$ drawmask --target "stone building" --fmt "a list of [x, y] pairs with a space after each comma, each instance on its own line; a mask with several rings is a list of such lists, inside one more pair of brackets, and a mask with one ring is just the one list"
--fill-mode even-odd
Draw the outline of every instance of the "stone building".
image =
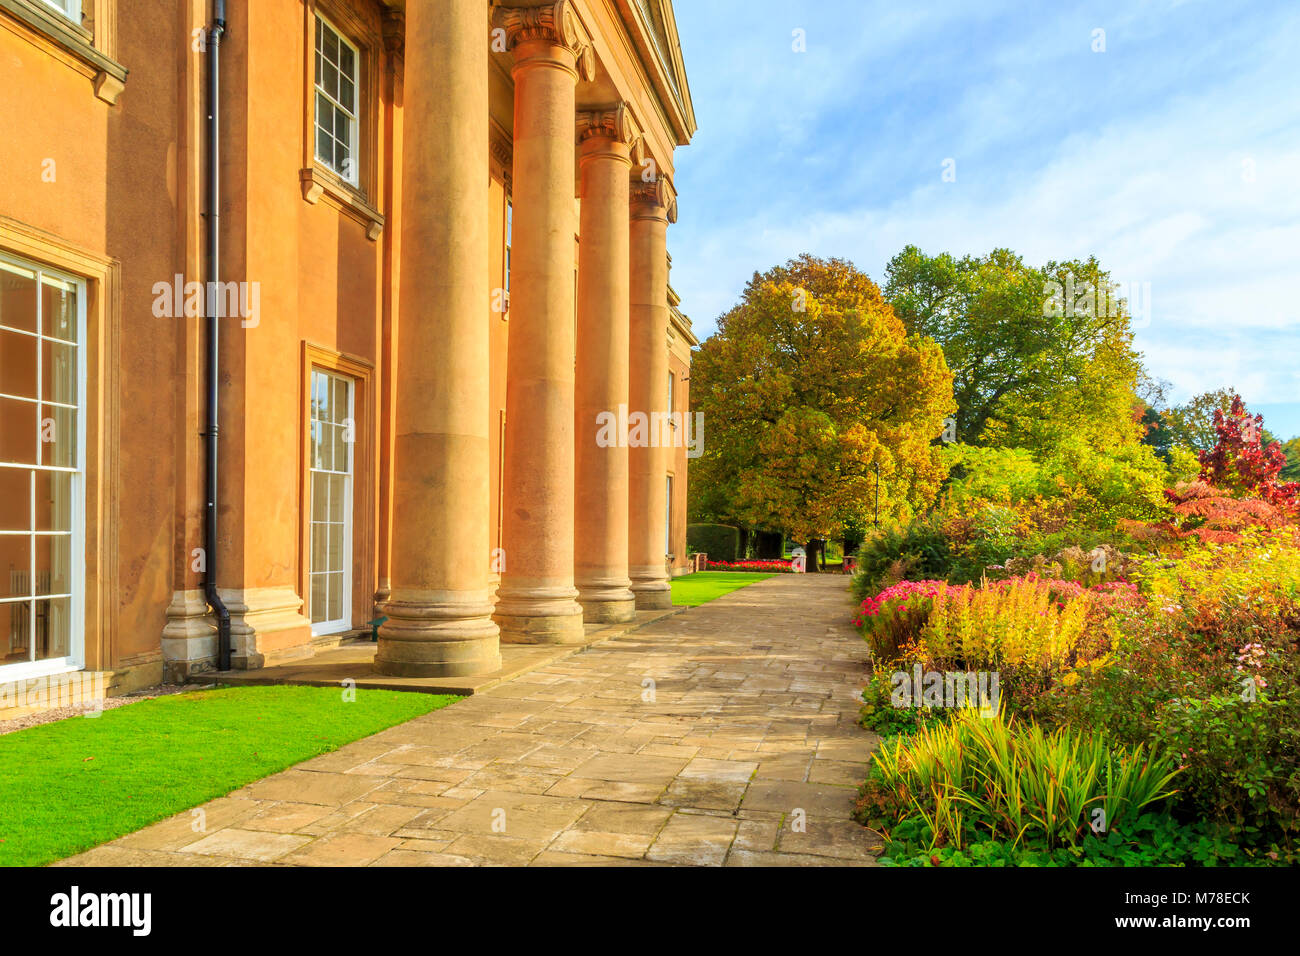
[[[578, 642], [587, 623], [616, 621], [669, 602], [668, 578], [685, 570], [686, 428], [692, 331], [669, 284], [668, 225], [675, 220], [674, 155], [696, 128], [670, 0], [0, 0], [0, 682], [81, 670], [107, 674], [116, 692], [221, 667], [251, 668], [307, 656], [381, 620], [376, 660], [382, 673], [447, 677], [493, 670], [501, 642]], [[644, 441], [598, 441], [600, 413], [684, 413]]]

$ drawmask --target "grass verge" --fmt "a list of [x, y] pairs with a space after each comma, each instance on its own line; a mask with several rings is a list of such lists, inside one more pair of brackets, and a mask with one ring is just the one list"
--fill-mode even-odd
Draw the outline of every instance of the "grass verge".
[[673, 605], [694, 607], [706, 603], [732, 591], [774, 576], [770, 574], [753, 572], [717, 572], [702, 571], [675, 578], [671, 581]]
[[0, 866], [41, 865], [85, 850], [222, 795], [302, 761], [455, 702], [457, 697], [365, 689], [355, 690], [355, 700], [345, 703], [341, 688], [270, 686], [227, 688], [160, 697], [88, 717], [75, 717], [0, 736]]

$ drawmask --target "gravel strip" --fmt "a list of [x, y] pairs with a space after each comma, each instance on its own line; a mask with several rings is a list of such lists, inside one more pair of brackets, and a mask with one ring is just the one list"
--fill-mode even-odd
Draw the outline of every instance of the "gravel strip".
[[[39, 725], [85, 715], [88, 709], [77, 706], [70, 706], [50, 709], [6, 720], [0, 720], [0, 735], [6, 734]], [[157, 685], [128, 695], [109, 697], [98, 703], [103, 710], [110, 710], [148, 699], [180, 693], [201, 688], [191, 685]]]

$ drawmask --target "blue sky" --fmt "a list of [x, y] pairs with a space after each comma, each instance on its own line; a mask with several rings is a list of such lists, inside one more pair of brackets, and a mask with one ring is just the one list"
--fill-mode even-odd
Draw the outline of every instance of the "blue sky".
[[[1150, 372], [1172, 383], [1175, 402], [1210, 388], [1234, 385], [1283, 439], [1300, 433], [1300, 3], [1290, 0], [1131, 0], [1089, 3], [907, 0], [677, 0], [675, 8], [700, 129], [692, 145], [676, 154], [681, 219], [670, 231], [672, 282], [703, 339], [753, 275], [803, 252], [849, 258], [880, 283], [888, 260], [910, 242], [930, 253], [981, 254], [1008, 246], [1034, 264], [1095, 254], [1118, 282], [1150, 284], [1150, 314], [1136, 335]], [[944, 160], [955, 160], [956, 182], [942, 181]], [[1092, 52], [1097, 29], [1104, 30], [1105, 52]], [[803, 30], [807, 52], [795, 52], [795, 30]]]

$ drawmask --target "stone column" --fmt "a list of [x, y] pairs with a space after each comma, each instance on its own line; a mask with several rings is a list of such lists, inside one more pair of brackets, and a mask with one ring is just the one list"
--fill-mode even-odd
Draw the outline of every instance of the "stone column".
[[592, 52], [583, 46], [568, 0], [542, 6], [497, 8], [497, 19], [514, 54], [513, 205], [512, 284], [508, 356], [503, 535], [505, 569], [497, 595], [496, 618], [505, 641], [521, 643], [577, 643], [585, 636], [574, 576], [575, 362], [575, 102], [580, 57], [590, 69]]
[[632, 182], [630, 239], [630, 415], [645, 414], [646, 422], [640, 442], [635, 424], [631, 429], [629, 456], [629, 569], [638, 610], [671, 608], [671, 592], [666, 566], [665, 536], [667, 466], [671, 429], [667, 427], [668, 318], [666, 234], [672, 201], [663, 180], [646, 183], [637, 178]]
[[488, 296], [489, 212], [486, 196], [489, 122], [487, 0], [444, 0], [408, 5], [406, 48], [414, 52], [405, 69], [401, 271], [399, 305], [400, 350], [395, 357], [394, 506], [390, 597], [382, 609], [389, 619], [381, 628], [375, 664], [382, 674], [410, 676], [456, 676], [487, 672], [500, 668], [498, 633], [488, 595], [489, 452], [488, 419]]
[[576, 391], [576, 453], [575, 574], [585, 621], [616, 623], [634, 620], [636, 607], [628, 571], [628, 449], [618, 427], [629, 401], [629, 197], [630, 145], [636, 135], [625, 106], [578, 114], [580, 146], [580, 233]]

